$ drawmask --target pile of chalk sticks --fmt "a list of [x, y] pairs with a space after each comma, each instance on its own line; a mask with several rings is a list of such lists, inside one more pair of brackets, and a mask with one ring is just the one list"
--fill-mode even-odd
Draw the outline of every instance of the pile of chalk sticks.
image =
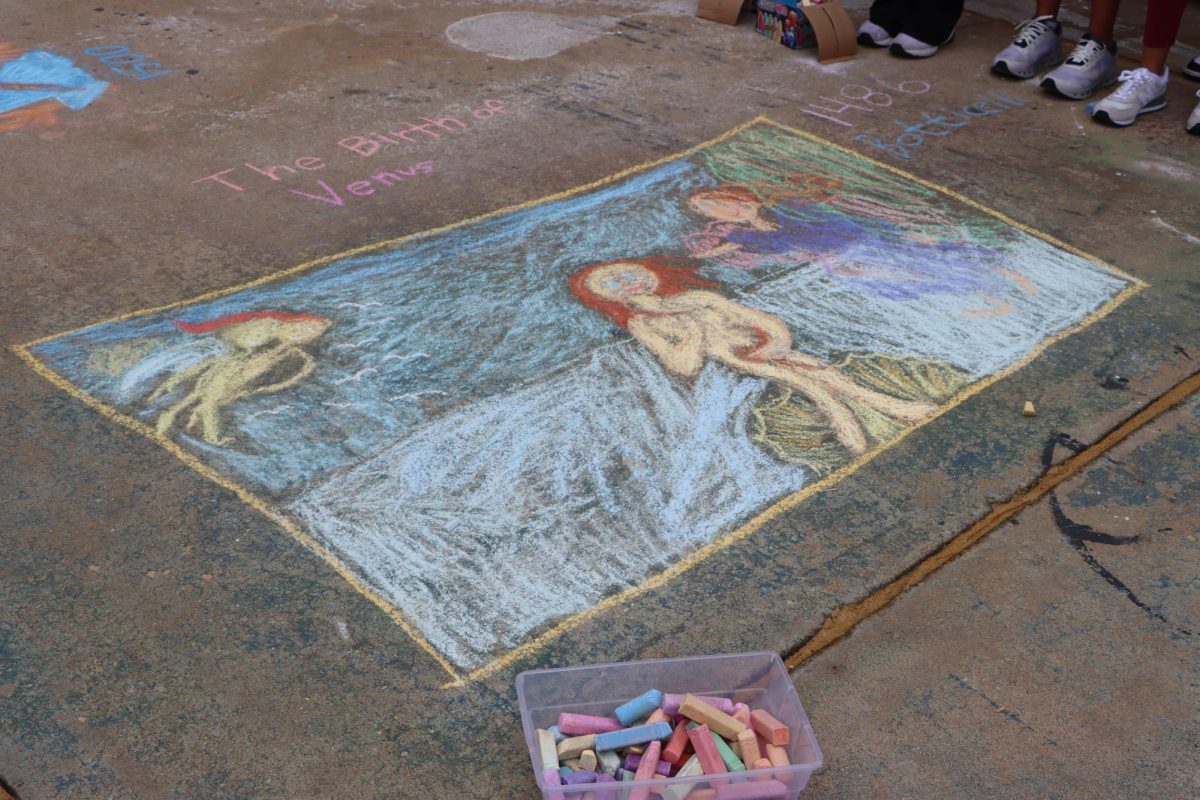
[[[549, 786], [597, 784], [582, 795], [581, 800], [617, 800], [618, 788], [604, 784], [660, 779], [712, 776], [709, 780], [674, 784], [655, 789], [661, 800], [751, 800], [786, 797], [789, 787], [767, 772], [743, 783], [716, 777], [746, 770], [766, 770], [787, 766], [790, 729], [765, 710], [719, 697], [671, 694], [652, 689], [613, 710], [614, 718], [568, 713], [559, 714], [557, 725], [536, 732], [544, 783]], [[649, 800], [651, 787], [634, 786], [619, 795], [634, 800]]]

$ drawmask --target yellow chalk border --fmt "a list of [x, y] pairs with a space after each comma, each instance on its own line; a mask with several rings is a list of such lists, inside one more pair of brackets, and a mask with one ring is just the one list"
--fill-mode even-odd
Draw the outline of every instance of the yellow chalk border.
[[[924, 425], [933, 421], [974, 395], [1031, 362], [1053, 344], [1103, 318], [1149, 284], [1100, 259], [951, 190], [837, 144], [760, 115], [712, 139], [686, 150], [629, 168], [572, 189], [502, 208], [440, 227], [323, 257], [240, 284], [161, 306], [134, 311], [12, 347], [12, 351], [47, 381], [119, 424], [154, 441], [200, 475], [226, 489], [286, 531], [392, 619], [395, 623], [453, 679], [442, 687], [451, 688], [491, 676], [590, 619], [665, 584], [715, 554], [752, 534], [761, 526], [847, 476]], [[1129, 286], [1078, 323], [1043, 340], [1025, 356], [1008, 367], [962, 390], [930, 417], [809, 486], [772, 504], [731, 532], [689, 554], [674, 565], [639, 584], [571, 616], [491, 662], [463, 675], [407, 620], [400, 609], [367, 586], [336, 555], [306, 532], [296, 521], [247, 488], [227, 478], [148, 425], [121, 412], [84, 391], [44, 364], [30, 351], [33, 347], [96, 327], [212, 300], [291, 276], [343, 259], [463, 227], [489, 218], [581, 194], [666, 163], [691, 156], [758, 124], [767, 124], [861, 160], [944, 195], [1098, 265], [1130, 282]]]

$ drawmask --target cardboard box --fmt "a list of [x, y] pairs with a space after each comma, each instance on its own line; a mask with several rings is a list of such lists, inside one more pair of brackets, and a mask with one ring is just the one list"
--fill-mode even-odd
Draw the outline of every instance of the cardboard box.
[[699, 0], [697, 15], [702, 18], [730, 25], [736, 25], [745, 0]]

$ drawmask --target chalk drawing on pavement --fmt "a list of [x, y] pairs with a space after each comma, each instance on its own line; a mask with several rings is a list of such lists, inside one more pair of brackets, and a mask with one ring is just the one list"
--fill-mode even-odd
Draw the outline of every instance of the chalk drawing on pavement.
[[457, 681], [490, 674], [596, 613], [665, 582], [851, 471], [938, 414], [1026, 363], [1051, 343], [1106, 314], [1145, 285], [1109, 266], [913, 176], [761, 117], [693, 149], [569, 192], [442, 228], [319, 260], [240, 286], [22, 345], [17, 351], [40, 373], [107, 415], [146, 435], [283, 526], [398, 622]]
[[57, 124], [59, 109], [79, 110], [89, 105], [104, 93], [110, 84], [99, 80], [64, 56], [43, 50], [22, 51], [8, 43], [0, 42], [0, 133], [31, 129], [52, 127]]

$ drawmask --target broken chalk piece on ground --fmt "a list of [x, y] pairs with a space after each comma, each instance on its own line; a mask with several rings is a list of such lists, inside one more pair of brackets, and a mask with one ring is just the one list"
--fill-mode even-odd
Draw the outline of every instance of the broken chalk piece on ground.
[[1032, 417], [1036, 415], [1036, 410], [1033, 402], [1028, 400], [1024, 404], [1022, 414], [1027, 417]]
[[663, 695], [661, 691], [652, 689], [616, 708], [613, 714], [625, 725], [629, 725], [649, 715], [656, 709], [662, 706], [663, 700]]
[[787, 745], [790, 740], [790, 729], [764, 709], [756, 709], [751, 714], [751, 719], [754, 730], [772, 745]]

